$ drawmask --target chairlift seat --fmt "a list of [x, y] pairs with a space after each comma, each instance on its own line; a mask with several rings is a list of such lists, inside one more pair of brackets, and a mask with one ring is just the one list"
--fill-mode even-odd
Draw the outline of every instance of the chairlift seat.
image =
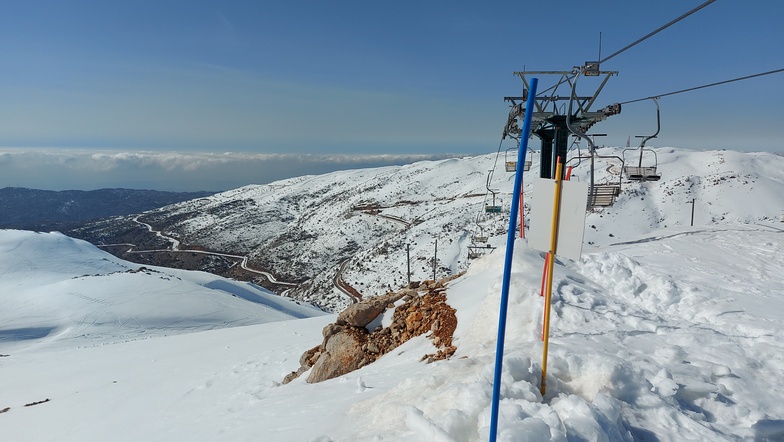
[[490, 245], [484, 246], [477, 246], [473, 245], [468, 247], [468, 259], [475, 259], [480, 257], [495, 250], [495, 247], [489, 246]]
[[[509, 161], [505, 163], [505, 168], [506, 172], [516, 172], [517, 165], [517, 161]], [[532, 162], [531, 160], [528, 160], [524, 162], [523, 169], [525, 171], [529, 171], [531, 166]]]
[[629, 166], [625, 166], [625, 174], [629, 180], [638, 181], [655, 181], [660, 180], [661, 176], [657, 174], [657, 167], [645, 167]]
[[472, 242], [477, 243], [487, 243], [488, 239], [488, 237], [486, 236], [475, 236], [472, 238]]
[[501, 206], [491, 205], [486, 205], [485, 208], [485, 212], [490, 213], [500, 213], [501, 211]]
[[588, 201], [589, 207], [607, 207], [613, 205], [617, 196], [620, 194], [620, 186], [616, 185], [594, 185], [593, 189], [589, 192]]

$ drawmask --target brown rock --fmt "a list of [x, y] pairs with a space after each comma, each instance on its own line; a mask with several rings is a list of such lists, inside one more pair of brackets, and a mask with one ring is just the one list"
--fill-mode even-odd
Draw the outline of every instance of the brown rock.
[[292, 372], [286, 376], [285, 376], [283, 380], [283, 384], [287, 384], [297, 378], [303, 373], [308, 370], [308, 367], [301, 366], [296, 372]]
[[325, 326], [322, 332], [324, 339], [326, 339], [335, 334], [343, 330], [344, 327], [335, 323]]
[[408, 315], [405, 320], [406, 328], [408, 331], [412, 331], [416, 329], [420, 324], [423, 317], [422, 313], [416, 309]]
[[307, 351], [302, 354], [299, 361], [300, 365], [306, 367], [311, 367], [315, 362], [319, 355], [321, 351], [321, 344]]
[[367, 363], [362, 347], [364, 341], [359, 333], [353, 330], [347, 329], [331, 336], [324, 345], [325, 351], [321, 354], [311, 370], [311, 372], [307, 380], [308, 383], [315, 383], [334, 378], [355, 370]]
[[355, 304], [350, 305], [339, 314], [335, 324], [342, 325], [347, 325], [355, 327], [364, 327], [371, 322], [386, 309], [388, 304], [393, 303], [402, 297], [404, 294], [394, 293], [390, 293], [386, 295], [372, 298], [367, 298]]

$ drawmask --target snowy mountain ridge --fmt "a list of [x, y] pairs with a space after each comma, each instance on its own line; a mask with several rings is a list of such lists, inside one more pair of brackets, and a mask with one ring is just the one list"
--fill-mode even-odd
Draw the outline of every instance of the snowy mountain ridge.
[[[504, 160], [516, 158], [516, 151], [472, 157], [420, 162], [402, 166], [342, 171], [323, 175], [298, 177], [269, 184], [249, 186], [143, 213], [140, 219], [190, 245], [248, 256], [249, 265], [269, 271], [283, 281], [305, 282], [286, 295], [338, 312], [353, 300], [334, 283], [338, 277], [365, 296], [378, 295], [407, 285], [406, 269], [410, 266], [412, 280], [433, 279], [433, 259], [436, 255], [435, 275], [439, 278], [458, 273], [469, 267], [468, 248], [476, 237], [489, 236], [489, 245], [498, 246], [505, 240], [514, 174], [505, 172]], [[655, 148], [656, 160], [647, 153], [644, 159], [648, 164], [655, 160], [662, 178], [657, 182], [633, 182], [620, 178], [622, 148], [601, 148], [596, 163], [596, 183], [622, 183], [621, 193], [613, 207], [594, 210], [587, 215], [586, 252], [597, 246], [629, 240], [663, 227], [690, 225], [693, 200], [697, 225], [778, 221], [784, 210], [784, 158], [770, 153], [745, 153], [730, 151], [694, 151], [672, 148]], [[145, 231], [130, 216], [94, 224], [76, 233], [96, 243], [119, 242], [116, 231]], [[533, 166], [525, 175], [526, 222], [527, 226], [534, 177], [538, 176], [539, 153], [529, 153]], [[587, 161], [571, 161], [574, 180], [588, 181], [590, 172]], [[502, 207], [502, 214], [485, 213], [484, 206], [496, 204]], [[637, 162], [637, 152], [626, 152], [627, 163]], [[498, 197], [494, 204], [487, 185]], [[157, 247], [171, 247], [167, 242], [159, 242]], [[278, 293], [291, 287], [279, 287]]]

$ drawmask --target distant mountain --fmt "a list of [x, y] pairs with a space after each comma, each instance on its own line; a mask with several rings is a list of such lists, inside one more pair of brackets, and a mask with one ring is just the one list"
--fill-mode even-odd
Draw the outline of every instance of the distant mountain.
[[172, 192], [149, 190], [115, 189], [104, 189], [89, 191], [72, 190], [60, 191], [39, 190], [25, 188], [8, 187], [0, 189], [0, 228], [7, 228], [44, 231], [69, 229], [88, 221], [115, 216], [139, 213], [171, 204], [211, 195], [213, 192]]
[[[267, 184], [248, 186], [142, 213], [89, 224], [66, 233], [99, 244], [133, 243], [133, 250], [123, 244], [103, 249], [134, 262], [214, 271], [225, 276], [238, 277], [240, 258], [195, 253], [184, 250], [209, 250], [244, 257], [251, 268], [268, 271], [290, 285], [272, 284], [259, 274], [242, 276], [266, 287], [337, 312], [357, 296], [376, 296], [408, 284], [407, 268], [412, 281], [450, 276], [467, 269], [469, 249], [483, 254], [505, 244], [514, 174], [505, 171], [503, 153], [456, 159], [419, 162], [407, 165], [336, 172], [324, 175], [299, 177]], [[613, 207], [592, 209], [587, 213], [584, 249], [632, 240], [668, 227], [689, 226], [694, 208], [694, 225], [778, 222], [784, 209], [784, 157], [772, 154], [656, 148], [657, 157], [646, 157], [643, 166], [658, 166], [660, 181], [630, 181], [621, 175], [621, 148], [601, 148], [595, 162], [595, 182], [620, 184], [621, 190]], [[526, 227], [529, 223], [534, 179], [538, 174], [539, 154], [532, 154], [533, 165], [525, 177]], [[576, 165], [571, 178], [585, 183], [590, 177], [589, 161], [571, 161]], [[177, 247], [179, 252], [143, 252]], [[498, 208], [499, 212], [485, 210], [487, 205]]]

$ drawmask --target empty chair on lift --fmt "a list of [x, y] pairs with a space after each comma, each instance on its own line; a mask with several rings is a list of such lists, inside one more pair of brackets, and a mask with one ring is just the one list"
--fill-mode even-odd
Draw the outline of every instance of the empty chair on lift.
[[472, 245], [468, 247], [468, 259], [475, 259], [480, 257], [495, 250], [495, 248], [489, 245], [483, 246]]
[[500, 205], [496, 205], [496, 194], [498, 191], [491, 188], [490, 185], [494, 170], [490, 169], [488, 173], [486, 184], [486, 188], [488, 193], [492, 194], [492, 204], [485, 204], [485, 213], [499, 213], [503, 210]]
[[588, 207], [608, 207], [613, 205], [617, 196], [620, 194], [620, 186], [612, 184], [606, 184], [602, 185], [594, 185], [592, 189], [590, 189], [588, 197]]
[[478, 228], [479, 232], [472, 235], [471, 240], [473, 244], [486, 243], [487, 243], [488, 239], [488, 236], [484, 234], [484, 232], [481, 227], [478, 226]]
[[657, 166], [638, 167], [640, 166], [625, 166], [625, 174], [628, 179], [634, 181], [657, 181], [661, 178], [661, 174], [657, 174]]
[[[646, 138], [638, 149], [626, 149], [623, 151], [624, 163], [627, 163], [627, 151], [639, 151], [640, 153], [639, 159], [636, 166], [625, 165], [623, 169], [624, 174], [628, 180], [635, 181], [657, 181], [662, 177], [657, 172], [658, 161], [656, 152], [651, 149], [646, 149], [643, 147], [648, 138], [647, 136]], [[653, 154], [653, 162], [648, 161], [646, 166], [643, 166], [643, 152], [649, 152]], [[651, 158], [648, 154], [647, 158]]]
[[[657, 130], [653, 135], [645, 136], [635, 136], [642, 139], [639, 149], [626, 149], [623, 151], [624, 163], [627, 163], [627, 151], [634, 151], [639, 150], [639, 158], [637, 162], [637, 166], [624, 166], [624, 174], [629, 180], [636, 181], [658, 181], [662, 176], [657, 173], [658, 159], [656, 153], [651, 149], [645, 149], [645, 143], [649, 140], [656, 137], [660, 131], [661, 126], [660, 113], [660, 109], [656, 98], [652, 98], [656, 106], [657, 116]], [[653, 166], [648, 165], [643, 166], [643, 156], [645, 152], [649, 152], [653, 154]]]
[[[506, 172], [516, 172], [517, 166], [516, 155], [511, 155], [509, 154], [511, 150], [518, 150], [515, 148], [511, 148], [506, 150], [505, 157], [505, 168]], [[529, 171], [531, 166], [531, 160], [527, 160], [524, 162], [523, 169], [525, 171]]]

